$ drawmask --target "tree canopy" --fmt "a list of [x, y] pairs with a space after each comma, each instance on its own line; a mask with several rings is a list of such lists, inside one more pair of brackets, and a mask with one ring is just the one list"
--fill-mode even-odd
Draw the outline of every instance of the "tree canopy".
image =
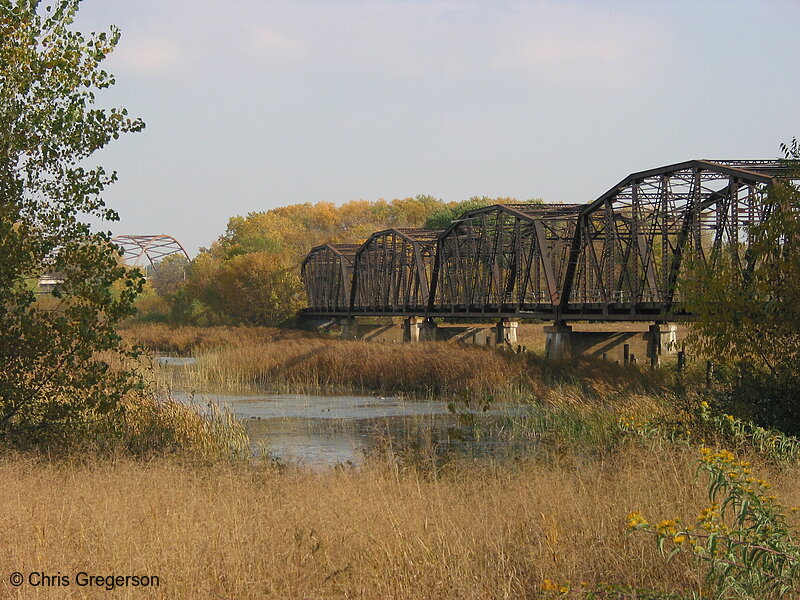
[[[446, 229], [453, 221], [457, 219], [465, 212], [497, 204], [506, 204], [519, 203], [520, 201], [510, 197], [499, 197], [495, 198], [484, 196], [474, 196], [463, 202], [443, 206], [434, 211], [426, 220], [424, 224], [424, 228], [437, 229]], [[540, 204], [544, 201], [539, 198], [525, 200], [525, 203], [534, 204]]]
[[[134, 383], [129, 372], [110, 369], [108, 361], [99, 358], [99, 352], [121, 353], [115, 324], [132, 313], [132, 303], [141, 285], [141, 275], [120, 265], [108, 232], [94, 232], [87, 223], [88, 218], [111, 221], [119, 217], [103, 203], [101, 194], [117, 177], [100, 166], [89, 166], [92, 155], [121, 134], [143, 129], [142, 120], [130, 118], [124, 108], [98, 108], [95, 93], [111, 86], [115, 78], [100, 67], [120, 39], [117, 28], [88, 36], [70, 29], [80, 0], [63, 0], [47, 5], [35, 0], [0, 0], [0, 431], [7, 440], [40, 439], [66, 425], [84, 421], [111, 409], [118, 398]], [[39, 278], [46, 274], [57, 283], [50, 295], [37, 294]]]
[[[170, 316], [152, 314], [152, 318], [166, 318], [185, 323], [202, 324], [222, 323], [264, 325], [278, 325], [286, 322], [306, 303], [299, 275], [301, 262], [311, 247], [325, 243], [362, 243], [374, 232], [390, 228], [417, 227], [443, 228], [467, 210], [497, 203], [517, 203], [514, 198], [474, 197], [462, 202], [445, 202], [429, 195], [418, 195], [414, 197], [375, 201], [357, 200], [337, 205], [330, 202], [302, 203], [231, 218], [224, 233], [208, 248], [204, 249], [188, 268], [184, 282], [178, 282], [177, 290], [166, 292], [158, 277], [153, 286], [171, 305]], [[139, 306], [158, 307], [148, 296]]]
[[750, 228], [751, 241], [748, 247], [720, 255], [713, 265], [693, 267], [690, 271], [692, 294], [687, 294], [690, 310], [699, 316], [693, 325], [695, 346], [704, 354], [731, 365], [733, 386], [729, 391], [731, 400], [749, 406], [757, 420], [770, 425], [780, 424], [781, 428], [792, 433], [800, 433], [800, 302], [800, 194], [795, 182], [800, 178], [800, 148], [794, 139], [790, 144], [782, 146], [790, 177], [778, 181], [769, 191], [766, 200], [770, 216]]

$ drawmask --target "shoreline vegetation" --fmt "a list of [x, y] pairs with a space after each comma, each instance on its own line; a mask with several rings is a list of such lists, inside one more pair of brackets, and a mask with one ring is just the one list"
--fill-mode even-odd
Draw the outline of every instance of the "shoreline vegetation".
[[[160, 325], [136, 325], [120, 330], [126, 344], [142, 344], [151, 354], [170, 353], [196, 356], [196, 364], [171, 370], [150, 363], [148, 392], [125, 407], [125, 427], [116, 426], [117, 451], [71, 450], [51, 456], [19, 452], [0, 457], [0, 473], [8, 483], [1, 492], [9, 538], [15, 540], [0, 568], [12, 573], [25, 564], [56, 571], [158, 576], [161, 586], [149, 589], [159, 598], [395, 598], [482, 599], [486, 598], [657, 599], [712, 598], [708, 566], [676, 527], [709, 514], [709, 482], [698, 474], [698, 445], [728, 448], [774, 485], [776, 501], [783, 506], [800, 505], [800, 442], [777, 433], [755, 428], [707, 404], [700, 371], [676, 378], [670, 368], [654, 371], [589, 360], [549, 364], [532, 351], [524, 354], [444, 343], [389, 345], [333, 340], [306, 332], [261, 328], [171, 328]], [[260, 390], [385, 392], [450, 400], [454, 414], [468, 419], [475, 429], [497, 427], [508, 442], [535, 440], [529, 452], [479, 457], [441, 454], [425, 444], [407, 447], [390, 442], [369, 452], [363, 465], [317, 470], [250, 455], [244, 428], [228, 414], [212, 413], [210, 419], [169, 399], [169, 387], [181, 383], [204, 389], [227, 386]], [[462, 410], [505, 401], [522, 402], [527, 410], [499, 424], [487, 415]], [[680, 551], [668, 562], [653, 538], [670, 535], [665, 544]], [[787, 510], [784, 523], [788, 532], [800, 526], [796, 513]], [[73, 589], [67, 591], [89, 599], [100, 591]], [[182, 370], [189, 374], [182, 381], [167, 375]]]
[[[6, 548], [0, 569], [10, 573], [25, 565], [46, 565], [66, 573], [73, 569], [156, 574], [163, 580], [158, 598], [199, 598], [528, 598], [537, 597], [545, 578], [576, 581], [630, 581], [638, 585], [698, 589], [698, 574], [680, 561], [651, 570], [659, 556], [650, 541], [625, 536], [621, 526], [631, 505], [651, 512], [690, 515], [704, 502], [701, 486], [685, 483], [682, 473], [690, 460], [683, 451], [671, 452], [667, 462], [654, 451], [624, 452], [613, 467], [593, 463], [578, 470], [551, 469], [528, 463], [511, 470], [474, 467], [455, 468], [435, 476], [412, 469], [398, 472], [377, 463], [362, 469], [317, 473], [291, 468], [282, 471], [237, 465], [192, 466], [164, 459], [145, 464], [126, 460], [65, 466], [23, 459], [0, 460], [0, 473], [7, 483], [1, 491], [7, 540], [18, 540]], [[792, 483], [790, 495], [798, 497], [797, 483]]]
[[245, 390], [284, 393], [330, 393], [400, 394], [412, 397], [504, 401], [518, 401], [521, 397], [547, 400], [555, 395], [574, 393], [601, 401], [641, 395], [662, 396], [668, 389], [668, 378], [663, 371], [623, 367], [613, 363], [586, 358], [560, 363], [545, 360], [536, 352], [517, 353], [479, 346], [442, 342], [411, 344], [386, 344], [339, 340], [310, 332], [259, 327], [174, 327], [138, 324], [121, 330], [127, 343], [143, 345], [150, 354], [174, 354], [194, 357], [196, 362], [176, 370], [154, 366], [152, 377], [161, 389]]
[[[572, 589], [600, 589], [615, 584], [621, 590], [658, 590], [705, 593], [704, 570], [684, 554], [666, 563], [650, 538], [626, 533], [625, 522], [633, 509], [648, 515], [669, 515], [690, 524], [709, 502], [703, 480], [694, 476], [696, 451], [663, 443], [633, 441], [620, 448], [611, 460], [580, 461], [566, 456], [559, 463], [543, 464], [533, 458], [510, 465], [453, 462], [440, 469], [398, 464], [383, 456], [358, 469], [346, 468], [319, 472], [292, 467], [230, 462], [201, 463], [163, 457], [145, 462], [126, 459], [55, 462], [14, 455], [0, 459], [0, 474], [7, 483], [1, 491], [7, 544], [0, 567], [10, 573], [23, 567], [57, 571], [156, 575], [162, 582], [155, 598], [189, 598], [431, 598], [450, 599], [586, 597], [578, 592], [550, 595], [552, 581]], [[769, 474], [784, 505], [800, 504], [798, 468], [778, 469], [762, 461], [753, 467]], [[621, 591], [598, 598], [668, 598]], [[62, 598], [65, 590], [36, 590]], [[77, 597], [101, 597], [87, 592]]]

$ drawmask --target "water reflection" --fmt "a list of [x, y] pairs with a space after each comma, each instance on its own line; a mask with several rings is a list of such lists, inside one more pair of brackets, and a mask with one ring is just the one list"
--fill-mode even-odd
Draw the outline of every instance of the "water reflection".
[[162, 366], [179, 367], [191, 365], [195, 364], [198, 360], [194, 357], [165, 356], [157, 356], [153, 358], [157, 364]]

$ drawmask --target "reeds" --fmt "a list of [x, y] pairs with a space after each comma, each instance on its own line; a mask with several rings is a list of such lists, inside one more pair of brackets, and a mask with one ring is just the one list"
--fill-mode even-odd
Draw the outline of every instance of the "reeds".
[[319, 393], [374, 392], [388, 394], [404, 393], [419, 396], [490, 396], [497, 400], [528, 398], [548, 399], [555, 388], [570, 386], [591, 397], [607, 397], [663, 389], [660, 375], [590, 359], [584, 359], [565, 365], [545, 361], [533, 353], [516, 354], [510, 351], [454, 343], [384, 344], [312, 338], [253, 339], [246, 337], [229, 341], [212, 349], [196, 348], [194, 365], [161, 372], [168, 375], [165, 386], [190, 390], [258, 390], [280, 392]]
[[233, 415], [212, 405], [206, 410], [180, 403], [168, 398], [157, 398], [138, 392], [129, 392], [111, 409], [103, 412], [87, 409], [46, 435], [22, 444], [13, 439], [4, 439], [0, 445], [0, 453], [14, 449], [27, 451], [41, 456], [60, 457], [124, 457], [148, 458], [173, 455], [202, 460], [246, 459], [250, 457], [250, 444], [245, 428]]
[[270, 342], [278, 340], [314, 337], [312, 333], [296, 330], [291, 330], [263, 327], [228, 327], [224, 326], [212, 327], [173, 326], [164, 324], [131, 324], [124, 327], [120, 332], [126, 341], [142, 345], [158, 353], [170, 353], [185, 355], [217, 348], [244, 343], [262, 342]]
[[[337, 598], [440, 599], [537, 598], [544, 579], [621, 583], [666, 589], [699, 589], [698, 575], [686, 561], [663, 562], [651, 540], [625, 536], [625, 517], [631, 510], [693, 518], [705, 500], [703, 484], [693, 481], [692, 455], [679, 450], [658, 451], [630, 448], [611, 462], [595, 462], [576, 469], [524, 464], [505, 469], [490, 465], [457, 466], [432, 476], [410, 469], [400, 473], [376, 463], [359, 470], [332, 470], [320, 473], [225, 464], [210, 466], [189, 465], [163, 459], [148, 463], [121, 461], [66, 466], [9, 457], [0, 462], [4, 536], [0, 546], [0, 571], [158, 575], [162, 585], [146, 597], [265, 599]], [[105, 591], [72, 587], [66, 590], [20, 588], [21, 597], [104, 597]], [[120, 597], [139, 597], [143, 590], [119, 590]], [[788, 495], [798, 496], [796, 482]]]
[[266, 343], [244, 343], [200, 354], [197, 363], [185, 369], [192, 387], [266, 388], [307, 392], [323, 390], [336, 391], [369, 391], [390, 393], [405, 392], [423, 395], [456, 394], [468, 390], [477, 394], [495, 394], [504, 391], [519, 391], [524, 378], [525, 364], [493, 351], [438, 343], [410, 346], [305, 339]]

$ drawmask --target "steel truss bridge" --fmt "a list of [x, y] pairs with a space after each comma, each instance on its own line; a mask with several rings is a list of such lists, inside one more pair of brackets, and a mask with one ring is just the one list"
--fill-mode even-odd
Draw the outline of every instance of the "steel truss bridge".
[[303, 315], [320, 317], [401, 316], [570, 320], [629, 320], [667, 321], [686, 316], [681, 289], [677, 284], [692, 263], [712, 267], [721, 260], [732, 260], [745, 271], [752, 226], [762, 222], [773, 209], [769, 194], [776, 179], [788, 177], [788, 165], [778, 160], [693, 160], [632, 174], [589, 204], [501, 204], [468, 211], [444, 230], [390, 229], [372, 234], [363, 244], [326, 244], [312, 248], [301, 266], [308, 303]]
[[164, 234], [156, 235], [118, 235], [112, 238], [112, 242], [121, 248], [123, 259], [132, 266], [142, 266], [147, 271], [156, 271], [160, 262], [166, 257], [177, 254], [183, 256], [188, 263], [190, 260], [188, 254], [184, 248], [174, 237]]

